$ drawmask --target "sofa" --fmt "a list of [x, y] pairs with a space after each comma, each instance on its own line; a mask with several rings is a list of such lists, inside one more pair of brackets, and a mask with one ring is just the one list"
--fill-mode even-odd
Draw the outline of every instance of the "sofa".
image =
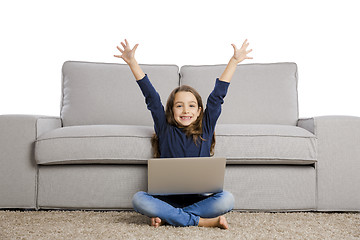
[[[132, 197], [138, 190], [147, 191], [147, 159], [152, 158], [151, 137], [154, 132], [152, 118], [140, 89], [127, 65], [123, 64], [68, 61], [62, 67], [61, 111], [60, 116], [0, 115], [0, 209], [90, 209], [103, 210], [132, 209]], [[234, 210], [245, 211], [360, 211], [360, 118], [352, 116], [324, 116], [309, 118], [299, 118], [298, 89], [298, 68], [295, 63], [239, 64], [232, 80], [215, 130], [216, 140], [214, 157], [227, 157], [224, 188], [233, 193], [235, 200]], [[179, 85], [186, 84], [198, 90], [205, 105], [208, 96], [214, 87], [215, 79], [221, 75], [226, 65], [177, 66], [173, 65], [144, 65], [142, 68], [160, 95], [164, 106], [170, 92]]]

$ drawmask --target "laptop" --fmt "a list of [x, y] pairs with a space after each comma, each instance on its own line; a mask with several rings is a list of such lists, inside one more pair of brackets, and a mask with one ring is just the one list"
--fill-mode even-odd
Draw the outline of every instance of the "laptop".
[[188, 194], [204, 194], [220, 192], [223, 190], [224, 179], [226, 162], [226, 158], [218, 157], [198, 157], [194, 158], [154, 158], [148, 160], [148, 193], [154, 195], [165, 195]]

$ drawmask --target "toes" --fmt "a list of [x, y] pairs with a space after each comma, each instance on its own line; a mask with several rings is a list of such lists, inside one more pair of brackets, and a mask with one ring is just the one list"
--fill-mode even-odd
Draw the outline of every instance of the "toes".
[[151, 217], [150, 224], [150, 225], [156, 228], [164, 224], [166, 222], [162, 221], [159, 217], [153, 217], [152, 219]]
[[151, 224], [151, 226], [155, 226], [156, 228], [156, 222], [155, 218], [151, 218], [151, 222], [150, 220]]

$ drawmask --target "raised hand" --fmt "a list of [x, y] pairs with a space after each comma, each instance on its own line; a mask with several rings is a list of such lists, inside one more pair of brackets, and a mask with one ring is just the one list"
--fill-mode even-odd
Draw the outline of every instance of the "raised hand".
[[121, 55], [114, 55], [114, 57], [122, 58], [126, 63], [130, 65], [131, 64], [134, 62], [135, 62], [135, 52], [139, 44], [137, 44], [131, 49], [129, 44], [127, 40], [125, 38], [125, 45], [122, 41], [121, 44], [123, 48], [123, 49], [118, 46], [117, 45], [117, 49], [121, 52]]
[[234, 50], [234, 54], [231, 58], [223, 73], [220, 77], [219, 80], [226, 82], [230, 82], [236, 69], [238, 63], [239, 63], [246, 59], [253, 59], [253, 58], [246, 55], [252, 51], [252, 49], [248, 50], [247, 49], [248, 45], [249, 47], [249, 43], [247, 43], [247, 38], [242, 45], [243, 46], [239, 49], [236, 48], [235, 44], [230, 44], [233, 46]]
[[138, 80], [142, 79], [145, 75], [141, 68], [135, 59], [135, 52], [138, 46], [138, 44], [137, 44], [131, 49], [129, 44], [127, 40], [125, 38], [125, 45], [122, 41], [121, 44], [123, 48], [123, 49], [118, 46], [117, 45], [117, 49], [121, 52], [121, 55], [114, 55], [114, 57], [121, 58], [128, 64], [136, 80]]
[[252, 49], [248, 50], [247, 51], [247, 46], [248, 48], [249, 44], [246, 39], [242, 45], [243, 46], [239, 49], [237, 49], [235, 44], [230, 44], [232, 45], [234, 49], [234, 53], [233, 58], [236, 62], [237, 63], [239, 63], [246, 59], [253, 59], [253, 58], [246, 55], [252, 51]]

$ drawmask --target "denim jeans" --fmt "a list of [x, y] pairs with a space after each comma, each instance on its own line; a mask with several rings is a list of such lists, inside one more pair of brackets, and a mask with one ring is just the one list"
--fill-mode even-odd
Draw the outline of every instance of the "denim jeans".
[[142, 191], [135, 193], [132, 201], [134, 210], [137, 212], [150, 217], [158, 217], [173, 226], [198, 226], [200, 217], [205, 218], [213, 218], [224, 214], [232, 210], [234, 205], [234, 197], [230, 192], [224, 191], [207, 196], [194, 194], [188, 195], [170, 195], [166, 196], [152, 195]]

